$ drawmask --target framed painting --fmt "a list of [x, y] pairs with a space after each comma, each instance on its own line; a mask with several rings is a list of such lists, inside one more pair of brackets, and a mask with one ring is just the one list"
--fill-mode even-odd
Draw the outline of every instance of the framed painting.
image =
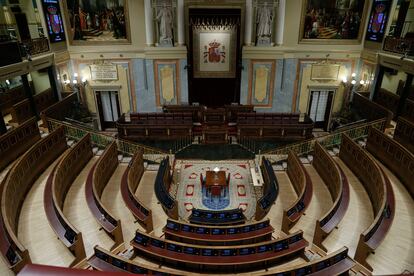
[[199, 27], [193, 26], [193, 42], [194, 64], [193, 74], [195, 78], [234, 78], [236, 73], [236, 62], [237, 28], [234, 26], [229, 28]]
[[106, 44], [130, 44], [130, 28], [129, 26], [127, 0], [96, 0], [92, 1], [88, 0], [63, 0], [66, 25], [69, 29], [68, 34], [71, 45]]
[[299, 43], [328, 44], [357, 44], [361, 42], [364, 28], [364, 24], [368, 7], [369, 0], [304, 0], [302, 10], [299, 38]]

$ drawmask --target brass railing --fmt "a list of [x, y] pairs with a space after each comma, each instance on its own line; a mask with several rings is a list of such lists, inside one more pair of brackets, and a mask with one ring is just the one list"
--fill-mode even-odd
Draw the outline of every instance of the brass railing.
[[337, 146], [341, 144], [341, 139], [343, 134], [347, 134], [351, 138], [354, 140], [358, 140], [364, 138], [368, 136], [368, 129], [372, 127], [383, 130], [385, 129], [387, 119], [381, 119], [359, 125], [352, 128], [336, 132], [315, 138], [301, 142], [285, 146], [272, 150], [267, 151], [262, 154], [265, 158], [268, 158], [271, 162], [275, 162], [286, 159], [289, 151], [293, 151], [300, 156], [312, 152], [316, 141], [326, 148], [331, 148]]
[[112, 136], [97, 132], [90, 129], [72, 125], [66, 122], [55, 120], [56, 119], [47, 118], [48, 128], [50, 132], [59, 127], [63, 126], [65, 130], [65, 135], [70, 139], [77, 141], [81, 139], [84, 135], [89, 134], [91, 135], [91, 139], [93, 144], [100, 148], [104, 148], [108, 145], [114, 141], [116, 141], [119, 152], [125, 155], [132, 156], [139, 149], [143, 149], [144, 154], [152, 159], [149, 160], [159, 162], [162, 158], [157, 157], [160, 155], [164, 156], [168, 154], [167, 152], [140, 144], [127, 141], [116, 138]]

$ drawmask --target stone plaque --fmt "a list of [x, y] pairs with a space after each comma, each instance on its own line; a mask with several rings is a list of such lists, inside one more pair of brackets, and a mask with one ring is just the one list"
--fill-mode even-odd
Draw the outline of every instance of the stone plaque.
[[311, 76], [311, 80], [338, 80], [338, 76], [340, 68], [340, 65], [334, 64], [314, 64], [312, 65]]
[[90, 65], [91, 73], [91, 79], [94, 80], [118, 80], [118, 76], [117, 65], [107, 64], [102, 64], [98, 65], [94, 64], [95, 65]]

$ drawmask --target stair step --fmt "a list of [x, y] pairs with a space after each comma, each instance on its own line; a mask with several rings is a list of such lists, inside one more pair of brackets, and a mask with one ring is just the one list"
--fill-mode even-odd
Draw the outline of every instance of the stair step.
[[123, 156], [122, 160], [119, 161], [122, 163], [129, 163], [132, 159], [132, 157], [127, 156]]

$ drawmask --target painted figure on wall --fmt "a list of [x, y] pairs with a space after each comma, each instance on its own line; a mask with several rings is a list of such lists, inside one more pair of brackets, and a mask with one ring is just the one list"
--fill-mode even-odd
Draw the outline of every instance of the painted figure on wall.
[[173, 15], [172, 11], [171, 6], [168, 6], [164, 3], [157, 13], [156, 19], [159, 23], [159, 41], [160, 45], [167, 46], [172, 46], [173, 30]]
[[358, 39], [360, 32], [361, 19], [365, 4], [365, 0], [339, 0], [335, 1], [317, 0], [306, 0], [305, 11], [302, 20], [303, 38], [308, 39]]
[[85, 0], [76, 0], [74, 1], [67, 1], [69, 20], [73, 34], [73, 40], [100, 41], [112, 41], [127, 38], [125, 14], [125, 0], [97, 0], [93, 1]]

